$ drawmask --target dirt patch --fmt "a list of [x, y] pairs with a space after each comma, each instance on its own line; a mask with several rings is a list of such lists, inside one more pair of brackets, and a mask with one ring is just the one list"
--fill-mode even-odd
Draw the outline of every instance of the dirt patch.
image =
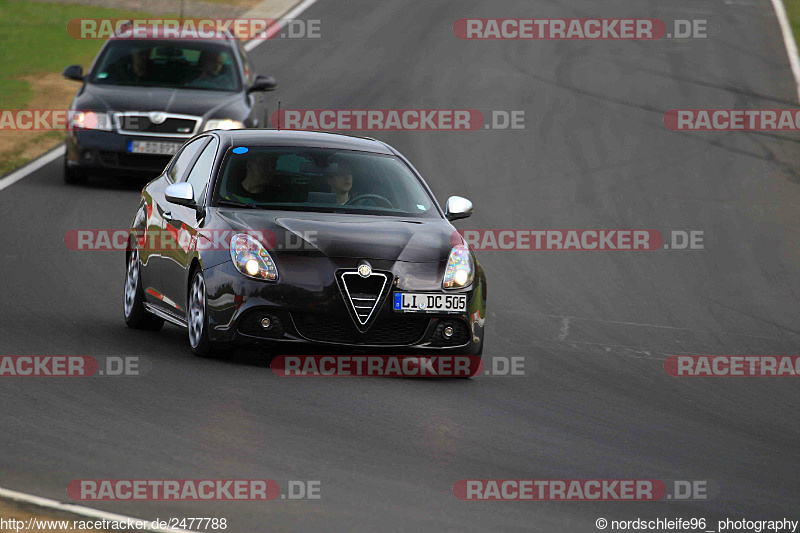
[[[58, 145], [64, 138], [65, 132], [45, 131], [6, 130], [0, 129], [0, 161], [5, 162], [0, 170], [0, 175], [11, 170], [18, 164], [36, 157]], [[15, 78], [29, 83], [32, 87], [34, 95], [25, 108], [29, 109], [67, 110], [80, 84], [63, 78], [60, 73], [48, 73], [39, 75], [25, 76]]]

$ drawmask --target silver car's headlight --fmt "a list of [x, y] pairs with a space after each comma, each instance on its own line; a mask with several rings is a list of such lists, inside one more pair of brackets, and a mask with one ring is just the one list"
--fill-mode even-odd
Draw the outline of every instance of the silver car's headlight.
[[467, 287], [472, 283], [474, 276], [474, 269], [468, 247], [465, 245], [457, 245], [452, 248], [447, 264], [443, 281], [443, 289], [455, 289]]
[[243, 129], [245, 127], [242, 122], [230, 119], [212, 119], [207, 121], [203, 129], [203, 131], [213, 130], [217, 129], [222, 130]]
[[270, 255], [259, 241], [252, 236], [247, 234], [236, 234], [231, 238], [230, 247], [230, 252], [232, 260], [237, 269], [246, 276], [255, 279], [270, 281], [276, 281], [278, 278], [278, 271], [276, 266]]
[[99, 130], [109, 131], [113, 129], [111, 119], [108, 113], [88, 111], [71, 110], [69, 113], [69, 121], [70, 129], [74, 130], [76, 129]]

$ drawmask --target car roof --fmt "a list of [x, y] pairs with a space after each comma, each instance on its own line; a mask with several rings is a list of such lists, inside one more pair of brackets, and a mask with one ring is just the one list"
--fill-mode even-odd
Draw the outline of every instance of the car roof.
[[396, 152], [383, 142], [371, 138], [337, 133], [290, 130], [264, 129], [241, 129], [237, 130], [219, 130], [215, 131], [227, 144], [251, 147], [258, 146], [296, 146], [328, 148], [369, 152], [392, 155], [396, 155]]

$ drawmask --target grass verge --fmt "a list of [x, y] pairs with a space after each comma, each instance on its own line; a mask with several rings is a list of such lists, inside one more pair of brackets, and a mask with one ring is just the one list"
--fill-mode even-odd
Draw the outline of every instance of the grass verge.
[[[67, 109], [79, 86], [77, 82], [61, 79], [60, 73], [68, 64], [81, 64], [86, 70], [102, 45], [104, 40], [81, 40], [70, 37], [66, 31], [68, 21], [78, 18], [120, 18], [147, 15], [131, 11], [88, 6], [0, 0], [0, 110], [35, 109]], [[63, 138], [63, 132], [19, 131], [0, 130], [0, 175], [8, 172], [58, 144]]]
[[797, 44], [800, 49], [800, 0], [784, 0], [785, 9], [786, 9], [796, 44]]

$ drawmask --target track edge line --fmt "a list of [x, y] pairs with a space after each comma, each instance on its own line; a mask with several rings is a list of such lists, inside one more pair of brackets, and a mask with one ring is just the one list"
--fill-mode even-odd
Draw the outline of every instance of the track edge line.
[[[127, 516], [98, 510], [73, 504], [65, 503], [0, 487], [0, 498], [4, 498], [50, 509], [67, 512], [78, 515], [117, 522], [137, 521], [144, 522], [153, 522], [150, 520], [140, 519]], [[199, 533], [189, 530], [169, 528], [165, 529], [154, 528], [140, 531], [148, 531], [152, 533]]]

